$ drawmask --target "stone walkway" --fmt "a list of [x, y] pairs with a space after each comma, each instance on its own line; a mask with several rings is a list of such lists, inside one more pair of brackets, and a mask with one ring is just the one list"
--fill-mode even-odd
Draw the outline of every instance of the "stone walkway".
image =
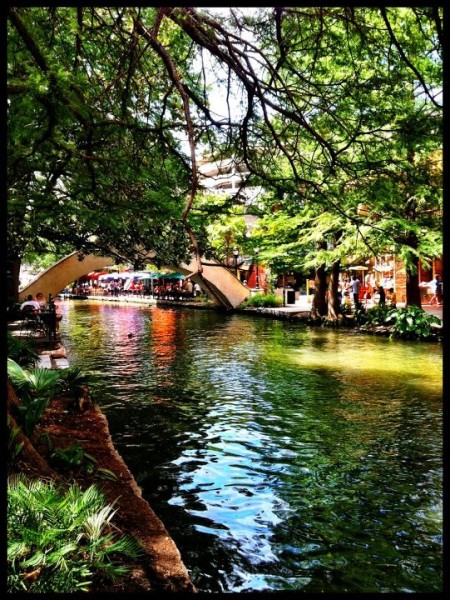
[[[275, 314], [279, 313], [281, 314], [310, 313], [311, 309], [311, 303], [308, 301], [306, 296], [300, 296], [299, 300], [297, 300], [295, 304], [291, 304], [284, 307], [270, 308], [258, 309], [258, 310]], [[443, 318], [443, 305], [422, 305], [422, 308], [428, 313], [438, 317], [442, 322]], [[396, 307], [401, 308], [405, 307], [405, 303], [398, 303]], [[370, 308], [369, 304], [368, 308]]]

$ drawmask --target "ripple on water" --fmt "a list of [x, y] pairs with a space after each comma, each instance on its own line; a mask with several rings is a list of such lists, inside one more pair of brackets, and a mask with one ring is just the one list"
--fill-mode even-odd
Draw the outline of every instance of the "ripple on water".
[[[223, 592], [294, 590], [313, 592], [440, 592], [442, 577], [442, 351], [438, 345], [400, 343], [379, 338], [351, 338], [341, 333], [301, 327], [285, 322], [215, 314], [209, 311], [184, 311], [107, 307], [70, 304], [70, 320], [62, 318], [62, 335], [66, 337], [70, 362], [98, 375], [93, 397], [105, 410], [115, 443], [149, 501], [174, 538], [199, 590]], [[134, 332], [131, 340], [125, 339], [128, 331]]]

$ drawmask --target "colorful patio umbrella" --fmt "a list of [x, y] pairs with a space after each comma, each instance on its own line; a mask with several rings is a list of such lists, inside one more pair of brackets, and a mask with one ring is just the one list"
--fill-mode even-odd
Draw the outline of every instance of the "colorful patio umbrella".
[[150, 272], [144, 271], [139, 271], [135, 272], [130, 272], [130, 276], [132, 279], [149, 278], [150, 278]]
[[109, 273], [102, 275], [98, 278], [100, 282], [101, 281], [109, 281], [120, 278], [120, 276], [118, 272], [112, 272], [114, 273]]
[[168, 273], [170, 274], [161, 275], [161, 278], [167, 279], [170, 280], [170, 279], [179, 280], [183, 279], [186, 277], [182, 274], [178, 273]]
[[154, 279], [158, 279], [162, 276], [158, 273], [147, 273], [144, 275], [142, 275], [137, 278], [140, 280], [147, 280]]

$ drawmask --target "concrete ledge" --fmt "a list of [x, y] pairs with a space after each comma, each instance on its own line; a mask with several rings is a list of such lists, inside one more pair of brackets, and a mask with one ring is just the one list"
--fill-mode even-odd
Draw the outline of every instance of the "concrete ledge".
[[39, 357], [39, 367], [47, 369], [65, 369], [70, 367], [69, 363], [67, 358], [60, 358], [54, 359], [48, 354], [41, 354]]
[[59, 369], [64, 369], [69, 368], [69, 364], [67, 359], [65, 358], [52, 359], [54, 358], [51, 359], [52, 367], [50, 368]]
[[39, 367], [41, 368], [52, 369], [52, 363], [51, 359], [49, 355], [42, 355], [41, 353], [40, 358], [40, 362]]

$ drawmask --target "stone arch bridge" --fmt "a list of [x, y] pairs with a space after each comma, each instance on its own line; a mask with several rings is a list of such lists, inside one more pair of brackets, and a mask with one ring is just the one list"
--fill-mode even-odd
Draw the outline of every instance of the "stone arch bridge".
[[[230, 270], [213, 260], [202, 260], [203, 273], [198, 275], [197, 263], [194, 258], [190, 263], [184, 263], [180, 265], [167, 267], [190, 277], [193, 282], [197, 282], [213, 301], [216, 305], [230, 309], [237, 307], [250, 295], [249, 289], [240, 282]], [[35, 295], [41, 291], [47, 299], [49, 294], [55, 296], [69, 284], [91, 271], [101, 269], [116, 263], [113, 258], [91, 254], [82, 258], [78, 252], [73, 252], [47, 269], [19, 291], [19, 297], [21, 301], [29, 294]]]

